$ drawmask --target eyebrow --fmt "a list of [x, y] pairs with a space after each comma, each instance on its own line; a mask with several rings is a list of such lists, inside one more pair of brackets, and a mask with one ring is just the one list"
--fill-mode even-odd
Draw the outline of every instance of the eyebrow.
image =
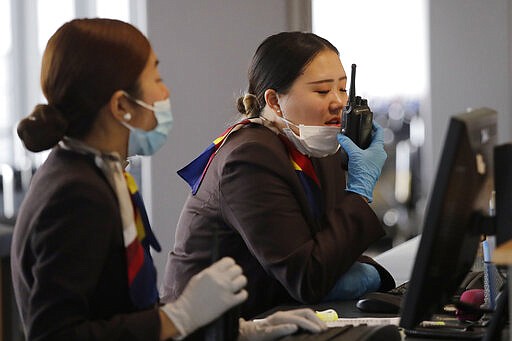
[[[306, 84], [317, 84], [330, 82], [334, 82], [334, 79], [324, 79], [320, 80], [309, 82]], [[345, 75], [344, 77], [341, 77], [337, 80], [346, 80], [347, 78]]]

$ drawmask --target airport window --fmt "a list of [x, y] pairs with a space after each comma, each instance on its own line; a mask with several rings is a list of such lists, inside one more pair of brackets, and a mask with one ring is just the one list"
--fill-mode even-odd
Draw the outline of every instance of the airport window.
[[11, 18], [10, 14], [11, 10], [9, 1], [0, 1], [0, 32], [3, 32], [0, 35], [0, 145], [4, 146], [0, 150], [0, 157], [1, 163], [8, 159], [8, 150], [10, 146], [10, 137], [11, 117], [10, 113], [12, 104], [8, 95], [9, 91], [9, 85], [12, 81], [9, 71], [10, 57], [12, 54], [12, 49]]
[[42, 55], [47, 42], [50, 37], [57, 29], [61, 25], [65, 22], [70, 20], [74, 17], [75, 11], [74, 0], [52, 0], [51, 5], [48, 0], [37, 0], [37, 32], [38, 54]]
[[311, 0], [312, 8], [312, 31], [326, 38], [338, 48], [343, 65], [350, 82], [351, 64], [356, 63], [356, 95], [367, 98], [375, 119], [385, 128], [385, 140], [388, 157], [374, 194], [374, 209], [384, 224], [394, 245], [419, 233], [419, 227], [424, 206], [425, 196], [419, 183], [421, 178], [420, 152], [424, 141], [424, 122], [420, 112], [421, 103], [426, 94], [427, 76], [427, 0], [395, 0], [383, 2], [375, 0], [341, 1]]
[[98, 17], [108, 18], [112, 18], [130, 22], [130, 6], [129, 1], [125, 0], [96, 0], [96, 11]]

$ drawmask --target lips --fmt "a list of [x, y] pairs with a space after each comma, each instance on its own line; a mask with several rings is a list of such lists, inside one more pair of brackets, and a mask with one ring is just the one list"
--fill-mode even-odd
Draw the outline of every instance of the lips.
[[332, 126], [340, 126], [341, 124], [340, 125], [340, 120], [338, 119], [333, 119], [331, 120], [330, 120], [324, 123], [327, 125]]

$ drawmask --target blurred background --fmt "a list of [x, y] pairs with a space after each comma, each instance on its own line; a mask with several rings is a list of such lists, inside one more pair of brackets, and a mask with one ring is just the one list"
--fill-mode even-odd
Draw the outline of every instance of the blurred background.
[[165, 147], [153, 158], [134, 158], [131, 166], [141, 186], [151, 220], [164, 251], [154, 256], [159, 275], [163, 274], [168, 251], [173, 247], [176, 222], [189, 190], [175, 172], [198, 154], [236, 117], [235, 100], [247, 87], [247, 68], [256, 47], [270, 34], [288, 30], [312, 31], [328, 39], [339, 49], [342, 62], [348, 75], [352, 63], [357, 64], [357, 94], [367, 99], [376, 119], [385, 129], [385, 146], [388, 157], [375, 193], [374, 209], [386, 227], [387, 236], [367, 250], [373, 256], [421, 233], [423, 214], [450, 116], [464, 111], [468, 108], [489, 107], [499, 112], [499, 142], [511, 141], [512, 132], [512, 0], [344, 0], [0, 0], [0, 241], [2, 300], [1, 334], [4, 340], [18, 340], [21, 334], [16, 332], [16, 315], [10, 293], [9, 256], [10, 238], [19, 207], [34, 172], [46, 158], [48, 153], [30, 153], [24, 150], [16, 134], [16, 123], [38, 103], [45, 102], [40, 90], [39, 77], [41, 57], [48, 39], [61, 24], [75, 17], [109, 17], [131, 22], [148, 35], [161, 62], [160, 70], [171, 91], [175, 124]]
[[420, 232], [421, 217], [424, 209], [424, 198], [426, 194], [421, 187], [421, 161], [420, 154], [425, 142], [425, 125], [420, 110], [420, 103], [425, 99], [427, 92], [427, 60], [428, 38], [427, 34], [428, 2], [418, 0], [381, 2], [372, 0], [350, 1], [329, 1], [313, 0], [312, 5], [312, 31], [328, 39], [339, 49], [342, 62], [349, 77], [352, 63], [357, 64], [356, 94], [368, 99], [375, 118], [385, 129], [385, 146], [388, 157], [375, 192], [375, 199], [372, 205], [386, 227], [387, 236], [372, 246], [367, 253], [375, 255], [416, 235]]

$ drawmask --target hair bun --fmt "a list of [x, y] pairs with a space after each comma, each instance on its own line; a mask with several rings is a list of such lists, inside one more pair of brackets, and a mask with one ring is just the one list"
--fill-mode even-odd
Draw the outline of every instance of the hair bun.
[[261, 110], [257, 97], [255, 95], [248, 93], [250, 94], [245, 94], [245, 95], [238, 98], [237, 103], [237, 108], [240, 113], [245, 115], [249, 118], [259, 117]]
[[242, 96], [237, 99], [237, 109], [240, 114], [245, 115], [246, 115], [246, 110], [243, 102], [244, 96]]
[[54, 147], [64, 136], [68, 127], [68, 122], [59, 110], [52, 106], [44, 104], [38, 104], [29, 116], [21, 120], [17, 127], [17, 133], [27, 149], [33, 152], [39, 152]]

